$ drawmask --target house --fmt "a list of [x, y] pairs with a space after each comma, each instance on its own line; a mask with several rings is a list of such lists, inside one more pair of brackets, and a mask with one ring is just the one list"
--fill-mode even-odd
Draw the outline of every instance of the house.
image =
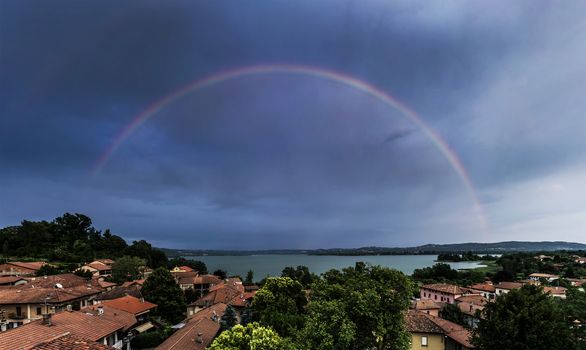
[[542, 273], [533, 273], [529, 275], [529, 280], [535, 281], [536, 282], [540, 282], [542, 279], [545, 280], [550, 283], [554, 281], [555, 280], [559, 279], [559, 276], [557, 275]]
[[460, 287], [456, 285], [448, 284], [428, 284], [420, 287], [420, 299], [429, 299], [433, 300], [437, 302], [443, 302], [451, 304], [459, 297], [464, 294], [464, 290]]
[[76, 310], [91, 304], [93, 299], [103, 290], [95, 280], [90, 280], [71, 274], [63, 274], [49, 276], [26, 278], [29, 283], [0, 288], [0, 308], [4, 310], [8, 329], [17, 327], [37, 319], [42, 318], [44, 314], [52, 313], [67, 309]]
[[439, 304], [434, 301], [430, 299], [422, 299], [418, 300], [414, 300], [411, 305], [410, 309], [423, 312], [435, 316], [439, 316], [439, 312], [441, 308]]
[[176, 272], [172, 273], [172, 274], [182, 290], [186, 290], [191, 289], [199, 291], [202, 295], [208, 292], [210, 287], [222, 283], [222, 279], [214, 275], [208, 274], [203, 275], [199, 275], [195, 270], [190, 272]]
[[462, 296], [456, 299], [456, 305], [458, 306], [464, 317], [464, 320], [468, 326], [475, 329], [480, 321], [480, 319], [477, 313], [483, 310], [488, 301], [483, 295], [476, 294], [474, 295], [468, 295]]
[[586, 263], [586, 257], [577, 257], [575, 260], [576, 263], [582, 264]]
[[109, 300], [105, 300], [101, 301], [101, 305], [115, 309], [124, 311], [133, 314], [136, 318], [138, 323], [144, 326], [142, 331], [152, 328], [153, 326], [150, 322], [150, 312], [156, 309], [157, 305], [149, 302], [141, 298], [140, 299], [129, 295], [123, 297], [115, 299]]
[[535, 259], [537, 259], [542, 262], [548, 260], [546, 261], [550, 261], [554, 260], [554, 258], [553, 256], [541, 255], [537, 255], [539, 256], [535, 256]]
[[555, 286], [557, 287], [551, 287], [547, 286], [543, 288], [544, 293], [551, 295], [550, 296], [562, 299], [566, 299], [566, 293], [567, 289], [563, 287]]
[[48, 264], [45, 262], [7, 262], [0, 265], [0, 276], [35, 276], [38, 270], [43, 266]]
[[142, 295], [141, 291], [143, 286], [137, 283], [133, 283], [127, 286], [123, 285], [102, 293], [97, 296], [93, 301], [98, 303], [104, 300], [110, 300], [120, 298], [128, 295], [141, 299]]
[[242, 313], [251, 303], [256, 291], [250, 292], [246, 292], [244, 287], [240, 279], [228, 279], [223, 283], [210, 287], [209, 292], [205, 295], [194, 302], [187, 306], [187, 315], [190, 316], [195, 314], [201, 310], [216, 304], [221, 303], [229, 305], [234, 308], [239, 317]]
[[184, 326], [177, 331], [156, 348], [156, 350], [202, 350], [209, 346], [220, 330], [220, 320], [228, 305], [221, 303], [212, 306], [199, 312], [187, 319]]
[[443, 330], [445, 337], [445, 350], [463, 350], [472, 349], [475, 347], [470, 343], [471, 333], [467, 329], [459, 325], [447, 320], [429, 315], [426, 315], [426, 317], [430, 318], [437, 326]]
[[517, 289], [521, 289], [524, 284], [525, 283], [515, 282], [501, 282], [496, 285], [495, 286], [495, 295], [498, 297], [500, 295], [508, 293], [510, 290]]
[[481, 295], [488, 300], [494, 300], [494, 299], [496, 295], [496, 289], [494, 285], [490, 282], [486, 282], [486, 283], [470, 285], [468, 288], [470, 290], [471, 294], [477, 294]]
[[425, 313], [412, 310], [410, 310], [405, 317], [405, 326], [407, 330], [411, 335], [411, 345], [410, 349], [415, 350], [425, 349], [428, 350], [444, 350], [444, 334], [443, 330], [427, 317]]
[[581, 287], [586, 281], [586, 279], [580, 279], [568, 278], [567, 281], [570, 282], [570, 285], [576, 287]]
[[91, 272], [95, 276], [102, 276], [104, 277], [112, 275], [112, 266], [114, 261], [110, 259], [99, 259], [91, 262], [80, 267], [78, 270], [87, 271]]
[[[116, 348], [121, 350], [124, 344], [123, 337], [126, 335], [121, 331], [125, 326], [94, 314], [76, 311], [64, 311], [59, 313], [45, 315], [42, 320], [38, 320], [8, 331], [0, 333], [0, 350], [9, 350], [28, 349], [53, 340], [62, 336], [67, 333], [90, 342], [95, 342]], [[127, 345], [126, 349], [130, 350]]]

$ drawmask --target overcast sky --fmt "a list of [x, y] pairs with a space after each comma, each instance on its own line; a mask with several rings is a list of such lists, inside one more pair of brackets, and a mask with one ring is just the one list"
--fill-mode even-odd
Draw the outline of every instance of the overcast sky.
[[[89, 215], [98, 229], [110, 229], [128, 240], [145, 239], [160, 247], [237, 249], [408, 246], [428, 243], [489, 242], [508, 240], [561, 240], [586, 242], [586, 16], [586, 2], [578, 1], [329, 1], [42, 1], [6, 0], [0, 2], [0, 227], [18, 224], [22, 220], [50, 220], [68, 211]], [[204, 77], [247, 66], [272, 64], [300, 65], [338, 72], [379, 88], [415, 111], [426, 124], [438, 133], [459, 158], [477, 193], [468, 192], [465, 182], [427, 134], [400, 111], [351, 86], [310, 75], [278, 73], [245, 76], [202, 88], [171, 102], [136, 129], [94, 174], [92, 169], [120, 132], [148, 106], [179, 88]], [[475, 195], [483, 210], [475, 210]]]

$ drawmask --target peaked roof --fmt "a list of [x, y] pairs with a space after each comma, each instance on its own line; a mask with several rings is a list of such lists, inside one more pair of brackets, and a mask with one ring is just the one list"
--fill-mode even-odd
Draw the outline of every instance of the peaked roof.
[[70, 333], [81, 338], [93, 341], [96, 341], [109, 335], [119, 330], [123, 330], [123, 325], [104, 318], [87, 313], [75, 311], [70, 312], [65, 311], [52, 315], [52, 326], [43, 325], [41, 320], [32, 322], [16, 328], [0, 333], [0, 350], [19, 350], [28, 349], [41, 343], [49, 341], [65, 333]]
[[405, 324], [408, 331], [413, 333], [427, 333], [442, 334], [445, 332], [431, 320], [427, 317], [426, 317], [424, 313], [411, 310], [406, 314], [405, 320]]
[[[187, 320], [186, 325], [177, 331], [156, 348], [158, 350], [199, 350], [204, 349], [211, 344], [216, 335], [220, 329], [220, 325], [219, 320], [226, 310], [227, 304], [220, 303], [200, 311]], [[197, 342], [200, 332], [202, 342]]]
[[6, 262], [5, 264], [11, 265], [22, 268], [33, 270], [38, 270], [43, 266], [48, 264], [45, 262], [21, 262], [15, 261], [17, 262], [12, 261], [14, 262]]
[[[119, 324], [123, 325], [123, 331], [127, 331], [139, 322], [134, 314], [107, 306], [98, 304], [89, 306], [80, 310], [82, 312], [91, 314], [95, 316], [100, 317]], [[102, 316], [99, 313], [99, 309], [101, 305], [103, 312]]]
[[463, 290], [459, 286], [450, 284], [427, 284], [420, 287], [430, 290], [437, 291], [450, 294], [463, 294]]
[[119, 298], [110, 300], [106, 300], [102, 301], [102, 304], [109, 307], [121, 310], [137, 315], [148, 311], [157, 307], [157, 305], [137, 298], [129, 295]]

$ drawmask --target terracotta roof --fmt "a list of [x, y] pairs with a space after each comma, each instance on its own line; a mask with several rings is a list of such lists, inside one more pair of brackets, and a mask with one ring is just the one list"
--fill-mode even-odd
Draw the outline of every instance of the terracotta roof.
[[6, 264], [11, 265], [22, 268], [33, 270], [38, 270], [43, 266], [48, 264], [45, 262], [6, 262]]
[[[204, 349], [211, 344], [220, 329], [219, 322], [226, 309], [227, 304], [217, 304], [201, 311], [189, 318], [185, 326], [177, 331], [156, 348], [158, 350], [199, 350]], [[197, 340], [201, 332], [201, 344]]]
[[467, 348], [475, 348], [470, 342], [471, 333], [464, 327], [447, 320], [437, 317], [430, 315], [424, 314], [425, 317], [427, 317], [443, 330], [447, 337], [448, 337]]
[[212, 284], [216, 285], [222, 283], [222, 279], [221, 279], [214, 275], [207, 274], [205, 275], [200, 275], [194, 280], [194, 284]]
[[524, 284], [523, 283], [515, 282], [501, 282], [494, 287], [496, 288], [504, 289], [508, 290], [517, 289], [521, 288]]
[[495, 291], [495, 286], [492, 284], [484, 283], [482, 284], [475, 284], [468, 287], [468, 288], [481, 291], [494, 293]]
[[38, 344], [29, 350], [112, 350], [115, 348], [108, 346], [104, 345], [96, 342], [87, 340], [73, 335], [69, 333], [64, 333], [64, 334], [42, 343]]
[[460, 297], [456, 299], [456, 302], [461, 302], [470, 303], [475, 305], [484, 306], [488, 301], [484, 296], [480, 295], [466, 295]]
[[99, 294], [102, 290], [101, 288], [78, 286], [66, 288], [50, 288], [29, 286], [31, 283], [26, 284], [6, 287], [0, 289], [0, 304], [14, 304], [37, 303], [43, 303], [46, 301], [52, 304], [56, 304], [68, 302], [79, 298], [88, 297]]
[[[81, 312], [90, 313], [94, 315], [111, 321], [120, 324], [124, 326], [123, 331], [127, 331], [139, 322], [133, 313], [113, 308], [105, 305], [98, 304], [89, 306], [80, 310]], [[100, 305], [103, 311], [103, 315], [99, 315], [99, 311]]]
[[192, 305], [205, 306], [213, 305], [219, 303], [229, 304], [233, 306], [242, 307], [246, 306], [248, 302], [256, 293], [256, 291], [250, 292], [245, 292], [242, 284], [232, 284], [228, 282], [226, 282], [213, 286], [207, 294], [195, 301]]
[[101, 303], [110, 307], [128, 312], [137, 315], [148, 311], [157, 307], [157, 305], [140, 299], [129, 295], [120, 298], [109, 300], [105, 300]]
[[103, 288], [108, 288], [117, 286], [117, 284], [115, 283], [102, 280], [98, 280], [98, 284]]
[[133, 296], [137, 298], [141, 298], [142, 296], [141, 290], [142, 286], [138, 284], [133, 284], [126, 287], [123, 286], [114, 288], [112, 290], [104, 292], [96, 296], [95, 300], [108, 300], [117, 299], [128, 295]]
[[122, 286], [123, 287], [127, 287], [131, 286], [135, 284], [137, 284], [141, 286], [143, 285], [145, 280], [143, 279], [136, 279], [138, 280], [128, 281], [123, 283]]
[[90, 267], [99, 271], [107, 271], [112, 269], [113, 268], [109, 265], [107, 265], [97, 262], [92, 262], [81, 267], [82, 270], [85, 267]]
[[106, 258], [104, 259], [97, 259], [94, 261], [99, 262], [100, 262], [107, 265], [112, 265], [115, 261], [111, 259]]
[[122, 329], [123, 325], [111, 321], [104, 318], [81, 312], [76, 311], [70, 312], [65, 311], [52, 315], [52, 326], [43, 325], [40, 320], [0, 333], [0, 350], [16, 350], [27, 349], [40, 343], [45, 342], [65, 333], [69, 333], [88, 340], [96, 341]]
[[24, 278], [29, 282], [29, 287], [34, 285], [35, 287], [54, 288], [57, 283], [66, 288], [77, 286], [84, 286], [99, 287], [98, 279], [89, 279], [82, 277], [76, 275], [71, 273], [67, 273], [65, 274], [61, 274], [45, 276], [35, 277], [28, 277]]
[[444, 334], [443, 330], [428, 318], [424, 313], [414, 311], [410, 311], [406, 314], [405, 321], [405, 325], [407, 330], [412, 333], [427, 333]]
[[188, 266], [179, 266], [179, 270], [180, 269], [187, 272], [191, 272], [195, 271], [194, 269]]
[[440, 309], [441, 307], [437, 303], [430, 299], [420, 299], [422, 300], [417, 300], [413, 301], [411, 305], [411, 309], [419, 310], [423, 310]]
[[553, 295], [565, 295], [567, 290], [565, 287], [558, 287], [560, 286], [552, 287], [547, 286], [543, 288], [544, 292], [545, 293], [549, 293]]
[[427, 284], [429, 285], [425, 285], [421, 286], [421, 288], [440, 292], [451, 294], [461, 294], [464, 292], [463, 291], [460, 287], [456, 285], [446, 284]]

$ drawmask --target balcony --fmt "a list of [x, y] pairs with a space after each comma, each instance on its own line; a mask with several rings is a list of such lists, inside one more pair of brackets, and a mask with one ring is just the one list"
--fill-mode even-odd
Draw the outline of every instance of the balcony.
[[7, 319], [17, 320], [21, 320], [26, 319], [26, 315], [24, 314], [8, 313], [7, 317], [9, 318]]

